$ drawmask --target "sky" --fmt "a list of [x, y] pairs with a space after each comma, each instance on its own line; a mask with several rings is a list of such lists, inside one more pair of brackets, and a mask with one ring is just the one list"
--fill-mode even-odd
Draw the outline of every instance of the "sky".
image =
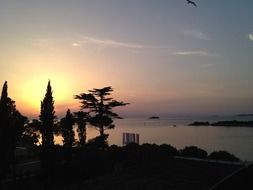
[[51, 81], [55, 103], [56, 114], [61, 115], [69, 108], [74, 111], [79, 109], [80, 103], [72, 97], [90, 89], [112, 86], [114, 90], [113, 97], [118, 100], [129, 102], [128, 106], [116, 110], [124, 116], [151, 115], [201, 114], [224, 114], [253, 113], [253, 0], [195, 0], [197, 7], [187, 4], [185, 0], [18, 0], [0, 0], [0, 86], [7, 80], [9, 96], [16, 101], [17, 108], [24, 114], [33, 117], [38, 117], [41, 101], [45, 95], [47, 82]]

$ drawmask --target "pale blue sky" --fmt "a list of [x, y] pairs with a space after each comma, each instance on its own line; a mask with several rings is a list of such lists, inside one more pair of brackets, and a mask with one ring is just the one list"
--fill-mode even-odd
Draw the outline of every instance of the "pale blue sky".
[[78, 105], [71, 95], [83, 92], [91, 88], [111, 85], [115, 90], [115, 98], [132, 103], [127, 107], [119, 111], [126, 115], [159, 114], [218, 114], [225, 113], [229, 114], [253, 112], [253, 10], [253, 0], [196, 0], [198, 7], [189, 6], [185, 0], [23, 0], [0, 0], [0, 85], [7, 79], [9, 83], [9, 94], [17, 103], [18, 107], [26, 113], [38, 115], [39, 105], [44, 93], [47, 81], [50, 77], [54, 89], [57, 113], [65, 112], [66, 108], [78, 109]]

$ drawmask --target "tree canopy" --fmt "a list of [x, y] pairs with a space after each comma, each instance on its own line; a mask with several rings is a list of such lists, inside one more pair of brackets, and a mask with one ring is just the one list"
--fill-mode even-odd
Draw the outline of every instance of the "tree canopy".
[[52, 176], [54, 165], [54, 125], [56, 116], [55, 115], [54, 106], [54, 102], [52, 94], [52, 90], [51, 85], [49, 80], [47, 87], [47, 90], [44, 98], [41, 102], [41, 111], [39, 116], [41, 124], [40, 129], [42, 140], [41, 153], [40, 164], [43, 175], [46, 179], [50, 179], [51, 174]]
[[72, 147], [73, 144], [75, 139], [74, 138], [74, 133], [73, 128], [74, 122], [74, 118], [72, 114], [69, 109], [68, 109], [66, 113], [66, 116], [65, 117], [61, 119], [61, 130], [63, 138], [63, 145], [67, 147]]
[[89, 120], [90, 117], [88, 112], [80, 111], [76, 112], [75, 113], [75, 121], [77, 125], [77, 129], [79, 140], [79, 146], [84, 146], [86, 142], [86, 135], [87, 137], [86, 130], [86, 125]]
[[111, 86], [107, 86], [109, 87], [100, 88], [100, 89], [95, 88], [91, 90], [88, 91], [88, 93], [82, 93], [79, 95], [75, 95], [75, 99], [81, 100], [80, 101], [81, 105], [81, 109], [86, 110], [89, 112], [91, 116], [89, 122], [99, 130], [101, 136], [105, 135], [104, 134], [104, 130], [114, 128], [113, 119], [116, 118], [121, 118], [118, 114], [112, 111], [113, 108], [121, 106], [124, 106], [128, 104], [121, 101], [114, 100], [112, 97], [107, 97], [110, 96], [113, 90]]
[[54, 128], [53, 130], [54, 125], [55, 117], [56, 119], [54, 108], [54, 102], [52, 94], [52, 90], [51, 85], [49, 80], [47, 87], [47, 90], [44, 98], [42, 102], [41, 100], [41, 110], [39, 118], [40, 118], [41, 124], [41, 129], [40, 129], [42, 136], [42, 146], [48, 147], [53, 145], [54, 143], [54, 138], [53, 134]]
[[25, 118], [16, 110], [15, 102], [9, 97], [8, 96], [8, 88], [7, 81], [5, 81], [2, 90], [0, 102], [0, 152], [1, 150], [0, 156], [1, 160], [0, 167], [0, 179], [6, 173], [8, 169], [10, 164], [14, 161], [14, 152], [17, 139], [21, 136], [19, 131], [18, 128], [21, 127], [24, 122]]

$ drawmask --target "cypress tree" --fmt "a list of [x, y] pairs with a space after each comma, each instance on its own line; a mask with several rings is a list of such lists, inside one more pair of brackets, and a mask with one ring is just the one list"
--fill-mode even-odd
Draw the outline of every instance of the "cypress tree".
[[13, 113], [15, 109], [15, 105], [13, 101], [8, 96], [8, 87], [7, 82], [6, 80], [3, 86], [0, 102], [0, 152], [0, 178], [4, 177], [4, 176], [8, 170], [10, 165], [14, 158], [15, 142], [15, 133], [14, 126]]
[[69, 109], [68, 109], [66, 113], [66, 116], [65, 117], [61, 119], [61, 127], [62, 135], [64, 140], [63, 141], [63, 145], [67, 147], [72, 147], [72, 146], [74, 142], [74, 133], [73, 128], [74, 122], [74, 118]]
[[72, 158], [72, 147], [74, 143], [75, 139], [74, 138], [74, 133], [73, 128], [74, 122], [74, 118], [69, 109], [68, 109], [65, 117], [61, 119], [61, 130], [63, 138], [63, 146], [65, 150], [65, 158], [67, 162], [70, 162]]
[[52, 90], [51, 85], [49, 80], [47, 87], [47, 90], [44, 98], [41, 102], [41, 111], [39, 116], [41, 124], [40, 129], [41, 134], [42, 136], [41, 157], [41, 169], [48, 178], [52, 173], [54, 162], [53, 150], [54, 142], [54, 125], [55, 119], [54, 102], [52, 94]]

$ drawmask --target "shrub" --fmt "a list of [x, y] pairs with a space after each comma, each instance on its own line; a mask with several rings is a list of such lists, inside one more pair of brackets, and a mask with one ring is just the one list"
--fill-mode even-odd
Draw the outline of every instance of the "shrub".
[[208, 157], [210, 159], [219, 160], [226, 161], [230, 161], [237, 162], [241, 160], [232, 154], [226, 151], [215, 151], [211, 153], [210, 154]]
[[108, 142], [107, 140], [109, 135], [107, 134], [103, 134], [105, 135], [95, 137], [95, 138], [89, 140], [87, 144], [87, 148], [88, 147], [95, 149], [103, 149], [101, 150], [108, 148]]
[[179, 154], [178, 150], [174, 147], [170, 145], [164, 144], [163, 144], [159, 146], [160, 150], [161, 151], [165, 153], [167, 154], [165, 155], [172, 156], [177, 156]]
[[180, 155], [186, 157], [204, 158], [208, 157], [207, 156], [207, 152], [206, 151], [195, 146], [190, 146], [186, 147], [184, 149], [180, 150]]

